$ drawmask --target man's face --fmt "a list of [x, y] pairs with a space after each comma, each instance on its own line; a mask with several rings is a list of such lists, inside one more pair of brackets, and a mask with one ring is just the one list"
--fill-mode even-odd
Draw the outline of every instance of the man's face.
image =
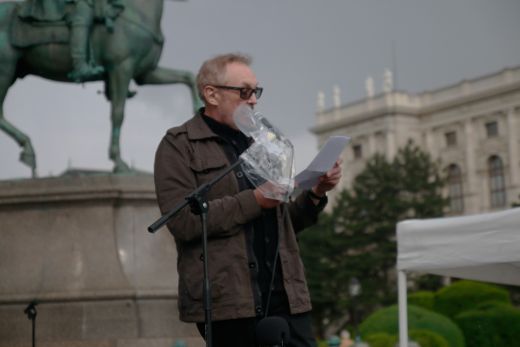
[[[257, 99], [254, 92], [247, 100], [241, 98], [238, 90], [219, 88], [215, 88], [214, 92], [216, 101], [215, 110], [218, 115], [217, 120], [231, 127], [236, 129], [233, 118], [233, 114], [237, 107], [243, 104], [247, 104], [252, 108], [256, 105]], [[233, 87], [245, 87], [253, 89], [257, 87], [258, 83], [255, 75], [249, 66], [241, 63], [231, 63], [227, 65], [224, 81], [223, 80], [222, 86]]]

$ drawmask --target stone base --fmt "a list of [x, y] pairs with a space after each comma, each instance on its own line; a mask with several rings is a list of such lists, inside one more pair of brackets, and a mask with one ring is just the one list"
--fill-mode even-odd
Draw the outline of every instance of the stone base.
[[[87, 347], [100, 346], [160, 346], [171, 347], [179, 340], [190, 341], [189, 346], [201, 346], [203, 342], [198, 336], [192, 325], [179, 322], [176, 301], [171, 299], [161, 299], [133, 300], [122, 300], [42, 303], [36, 306], [37, 311], [36, 324], [36, 338], [38, 346], [83, 346]], [[24, 346], [31, 347], [32, 329], [32, 323], [23, 312], [26, 305], [0, 305], [0, 347]]]
[[31, 346], [32, 326], [24, 310], [30, 302], [37, 301], [36, 334], [37, 345], [50, 347], [73, 346], [83, 347], [104, 346], [155, 346], [173, 347], [178, 340], [184, 340], [189, 347], [205, 345], [194, 326], [178, 321], [177, 296], [176, 249], [173, 239], [165, 228], [152, 235], [146, 231], [147, 226], [160, 217], [156, 204], [152, 177], [148, 175], [134, 175], [124, 176], [102, 175], [89, 177], [69, 177], [5, 181], [0, 182], [0, 347]]
[[[201, 347], [205, 346], [204, 341], [199, 338], [188, 338], [180, 340], [164, 339], [157, 338], [155, 339], [124, 340], [110, 341], [97, 341], [93, 342], [83, 341], [74, 341], [52, 342], [36, 342], [37, 347], [175, 347], [179, 346], [196, 347]], [[20, 345], [17, 344], [8, 346], [13, 347], [26, 347], [31, 346], [30, 344]]]

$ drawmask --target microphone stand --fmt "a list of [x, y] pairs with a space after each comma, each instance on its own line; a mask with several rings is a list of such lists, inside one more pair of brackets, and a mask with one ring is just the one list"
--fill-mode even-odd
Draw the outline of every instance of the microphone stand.
[[208, 271], [207, 216], [209, 206], [206, 195], [211, 190], [213, 186], [243, 161], [240, 159], [233, 164], [222, 171], [213, 179], [197, 188], [187, 196], [185, 197], [184, 201], [180, 203], [149, 226], [147, 230], [151, 233], [154, 233], [171, 219], [181, 210], [189, 204], [192, 212], [193, 213], [201, 216], [202, 231], [203, 265], [204, 270], [203, 277], [203, 292], [205, 316], [205, 338], [207, 347], [212, 347], [212, 329], [211, 325], [212, 321], [211, 314], [211, 288]]
[[29, 303], [29, 304], [24, 310], [24, 312], [27, 316], [30, 321], [31, 319], [32, 325], [32, 347], [36, 347], [36, 320], [37, 312], [36, 308], [37, 302], [33, 301]]

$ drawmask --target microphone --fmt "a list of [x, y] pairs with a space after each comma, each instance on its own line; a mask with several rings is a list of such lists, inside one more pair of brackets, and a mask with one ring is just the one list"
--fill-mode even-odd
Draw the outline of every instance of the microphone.
[[258, 344], [263, 347], [283, 347], [290, 339], [290, 332], [288, 324], [286, 320], [280, 317], [273, 316], [271, 317], [267, 317], [263, 319], [257, 324], [256, 329], [256, 336]]

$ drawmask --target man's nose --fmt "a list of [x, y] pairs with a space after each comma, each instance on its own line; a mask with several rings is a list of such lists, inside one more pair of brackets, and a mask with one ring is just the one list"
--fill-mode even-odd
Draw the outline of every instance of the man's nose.
[[253, 106], [257, 104], [257, 98], [255, 94], [256, 93], [252, 93], [250, 98], [247, 101], [247, 102], [249, 105], [253, 105]]

